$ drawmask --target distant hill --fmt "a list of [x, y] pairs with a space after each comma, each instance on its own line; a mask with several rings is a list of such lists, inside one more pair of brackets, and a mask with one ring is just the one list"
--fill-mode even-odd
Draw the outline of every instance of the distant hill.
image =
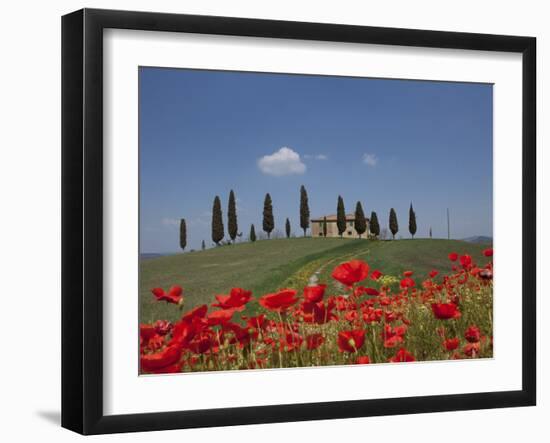
[[462, 240], [470, 243], [483, 244], [490, 244], [493, 242], [493, 238], [488, 236], [473, 236], [471, 237], [465, 238]]

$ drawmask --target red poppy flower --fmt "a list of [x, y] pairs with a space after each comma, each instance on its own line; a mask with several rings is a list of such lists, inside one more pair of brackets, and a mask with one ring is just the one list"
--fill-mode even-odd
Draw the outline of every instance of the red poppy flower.
[[151, 291], [158, 301], [165, 301], [169, 303], [179, 304], [183, 303], [182, 288], [179, 286], [172, 286], [167, 294], [162, 288], [155, 288], [151, 290]]
[[393, 348], [403, 343], [403, 339], [400, 335], [395, 335], [385, 340], [383, 344], [384, 348]]
[[317, 333], [306, 336], [305, 340], [306, 344], [306, 348], [309, 350], [313, 350], [318, 348], [319, 347], [323, 344], [325, 340], [323, 336], [318, 333]]
[[365, 340], [365, 331], [361, 329], [353, 330], [339, 332], [337, 341], [339, 348], [341, 352], [355, 352], [360, 349], [363, 345]]
[[458, 348], [459, 344], [459, 338], [452, 338], [444, 340], [443, 344], [446, 350], [448, 351], [452, 351]]
[[149, 324], [140, 324], [140, 338], [143, 340], [144, 344], [148, 344], [147, 343], [153, 336], [157, 334], [157, 333], [154, 326]]
[[177, 363], [181, 357], [182, 352], [182, 348], [177, 346], [169, 346], [161, 351], [154, 353], [141, 355], [141, 367], [143, 371], [150, 372], [162, 372], [166, 368]]
[[457, 261], [458, 257], [459, 257], [457, 253], [453, 252], [448, 255], [449, 260], [453, 261], [453, 262]]
[[401, 288], [405, 289], [407, 288], [411, 288], [415, 286], [415, 282], [412, 278], [408, 277], [403, 278], [400, 283]]
[[257, 329], [249, 327], [242, 327], [235, 323], [228, 323], [224, 325], [224, 328], [233, 332], [234, 337], [230, 341], [231, 344], [234, 344], [238, 342], [242, 347], [247, 344], [252, 340], [257, 340], [259, 333]]
[[299, 348], [303, 341], [303, 337], [295, 332], [289, 332], [285, 334], [280, 339], [280, 350], [289, 352]]
[[413, 271], [404, 271], [403, 274], [404, 277], [411, 277], [413, 275]]
[[267, 326], [267, 320], [265, 316], [265, 314], [260, 314], [259, 316], [253, 317], [248, 318], [247, 323], [248, 327], [264, 330]]
[[230, 309], [234, 308], [239, 311], [243, 310], [245, 306], [251, 299], [252, 291], [247, 291], [241, 288], [232, 288], [229, 295], [216, 295], [215, 297], [219, 302], [211, 305], [214, 307], [219, 307], [223, 309]]
[[467, 341], [471, 343], [475, 343], [480, 341], [480, 338], [481, 334], [479, 328], [476, 326], [469, 326], [466, 330], [464, 336]]
[[361, 356], [357, 358], [356, 363], [357, 364], [370, 364], [370, 360], [368, 356]]
[[432, 270], [431, 272], [430, 270], [429, 277], [432, 278], [436, 277], [439, 273], [440, 272], [436, 270]]
[[221, 325], [226, 323], [230, 321], [236, 309], [223, 309], [221, 310], [215, 311], [208, 314], [207, 319], [209, 326], [217, 325]]
[[172, 337], [168, 345], [169, 346], [177, 346], [182, 348], [187, 347], [189, 343], [193, 338], [196, 332], [197, 332], [197, 328], [191, 322], [182, 320], [176, 323], [173, 328], [172, 333]]
[[492, 257], [493, 255], [493, 250], [492, 248], [488, 248], [483, 250], [483, 255], [486, 257]]
[[162, 371], [163, 374], [178, 373], [182, 372], [182, 369], [185, 363], [185, 361], [181, 361], [177, 363], [164, 368]]
[[368, 294], [366, 295], [373, 296], [378, 296], [380, 293], [377, 289], [369, 287], [365, 287], [361, 286], [357, 288], [357, 295]]
[[154, 336], [150, 338], [147, 344], [147, 347], [151, 350], [157, 350], [161, 348], [164, 344], [164, 336], [157, 334], [154, 335]]
[[306, 286], [303, 293], [305, 301], [313, 303], [316, 303], [322, 300], [325, 291], [326, 285], [322, 284], [321, 285], [311, 286]]
[[296, 297], [297, 291], [290, 289], [284, 289], [276, 293], [269, 294], [262, 296], [259, 300], [259, 304], [265, 308], [269, 310], [276, 311], [283, 311], [295, 304], [298, 300]]
[[393, 333], [400, 336], [404, 336], [407, 330], [408, 329], [406, 324], [402, 324], [404, 325], [396, 326], [393, 329]]
[[407, 330], [407, 326], [403, 325], [392, 328], [389, 324], [385, 324], [381, 336], [384, 341], [384, 348], [393, 348], [403, 343], [403, 337]]
[[373, 280], [377, 280], [383, 275], [382, 272], [377, 269], [376, 269], [371, 273], [370, 278]]
[[400, 348], [395, 355], [395, 356], [389, 359], [389, 362], [395, 362], [393, 363], [402, 362], [411, 362], [416, 361], [416, 360], [413, 355], [408, 352], [405, 348]]
[[368, 277], [369, 270], [369, 266], [364, 262], [360, 260], [351, 260], [351, 261], [343, 263], [338, 266], [334, 269], [332, 273], [332, 277], [337, 280], [341, 283], [349, 287], [353, 286], [352, 285], [361, 281]]
[[305, 301], [302, 305], [303, 315], [304, 322], [309, 323], [325, 324], [326, 323], [337, 318], [335, 314], [332, 312], [335, 306], [334, 302], [329, 300], [326, 304], [322, 301], [317, 303], [307, 303]]
[[464, 255], [460, 257], [460, 263], [463, 268], [469, 268], [472, 264], [472, 257], [468, 255]]
[[212, 335], [208, 332], [203, 332], [198, 335], [194, 337], [192, 341], [189, 344], [189, 349], [193, 352], [197, 354], [201, 354], [205, 353], [210, 350], [212, 350], [215, 345]]
[[165, 335], [169, 333], [172, 330], [173, 326], [169, 321], [163, 320], [158, 320], [154, 323], [154, 327], [156, 332], [161, 335]]
[[204, 318], [206, 314], [208, 309], [208, 305], [199, 305], [186, 313], [182, 316], [181, 320], [186, 321], [190, 321], [194, 319], [192, 318]]
[[457, 307], [457, 305], [453, 303], [432, 303], [431, 306], [435, 317], [442, 320], [458, 318], [462, 315], [461, 314]]

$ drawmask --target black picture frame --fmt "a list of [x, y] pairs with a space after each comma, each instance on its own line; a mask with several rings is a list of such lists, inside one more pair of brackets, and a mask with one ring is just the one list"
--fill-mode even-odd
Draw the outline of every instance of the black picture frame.
[[[62, 17], [62, 426], [82, 434], [94, 434], [328, 419], [536, 405], [536, 103], [536, 38], [525, 37], [401, 29], [205, 16], [84, 9]], [[522, 123], [523, 184], [522, 339], [522, 390], [494, 392], [300, 404], [294, 404], [106, 416], [103, 412], [103, 301], [102, 297], [103, 237], [103, 146], [103, 30], [108, 28], [326, 41], [522, 53], [523, 74]]]

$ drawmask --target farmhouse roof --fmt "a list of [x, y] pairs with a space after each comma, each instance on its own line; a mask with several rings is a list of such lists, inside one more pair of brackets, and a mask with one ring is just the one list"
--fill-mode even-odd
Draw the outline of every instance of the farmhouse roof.
[[[325, 220], [326, 217], [326, 221], [337, 221], [337, 215], [335, 214], [331, 214], [329, 215], [323, 216], [316, 218], [312, 219], [311, 222], [321, 222]], [[354, 221], [355, 219], [355, 214], [351, 213], [352, 214], [346, 214], [346, 221]], [[370, 219], [366, 218], [367, 222]]]

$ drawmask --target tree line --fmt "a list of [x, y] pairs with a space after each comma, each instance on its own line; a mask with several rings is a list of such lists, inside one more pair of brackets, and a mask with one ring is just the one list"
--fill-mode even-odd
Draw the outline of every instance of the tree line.
[[[216, 245], [220, 245], [225, 236], [222, 210], [220, 196], [215, 196], [212, 209], [212, 240]], [[236, 238], [243, 234], [238, 233], [238, 228], [235, 193], [232, 189], [229, 195], [227, 215], [227, 225], [230, 241], [234, 242]], [[275, 222], [273, 212], [273, 204], [271, 196], [268, 192], [265, 196], [262, 215], [262, 229], [269, 239], [275, 227]], [[310, 213], [307, 192], [303, 185], [300, 190], [300, 226], [303, 231], [305, 237], [309, 226], [309, 221]], [[257, 240], [256, 227], [251, 223], [249, 235], [249, 240], [253, 242]], [[290, 219], [286, 217], [285, 224], [285, 234], [288, 239], [292, 233]], [[186, 243], [180, 240], [180, 244]]]
[[[378, 238], [381, 233], [377, 213], [372, 210], [368, 227], [367, 222], [361, 202], [357, 201], [355, 209], [354, 218], [354, 227], [360, 238], [370, 226], [369, 232], [372, 238]], [[225, 233], [221, 201], [220, 196], [215, 196], [212, 208], [211, 235], [212, 240], [216, 245], [220, 245], [225, 237]], [[242, 232], [239, 232], [237, 216], [236, 199], [234, 191], [230, 190], [228, 201], [227, 216], [227, 229], [229, 237], [229, 243], [235, 242], [237, 238], [242, 236]], [[268, 192], [265, 196], [262, 215], [262, 229], [270, 240], [275, 225], [273, 210], [273, 204], [271, 196]], [[305, 238], [310, 224], [310, 215], [308, 195], [303, 184], [300, 189], [300, 227]], [[342, 238], [347, 226], [346, 213], [343, 198], [338, 195], [337, 206], [337, 218], [336, 223], [339, 234]], [[399, 229], [397, 215], [393, 207], [389, 214], [389, 227], [393, 240]], [[183, 251], [187, 244], [187, 235], [186, 222], [183, 217], [180, 221], [180, 246]], [[413, 239], [417, 229], [415, 212], [411, 203], [409, 211], [409, 231]], [[257, 239], [256, 228], [251, 223], [249, 234], [249, 240], [254, 243]], [[288, 239], [291, 235], [291, 224], [289, 218], [285, 220], [285, 234]], [[327, 231], [327, 222], [325, 217], [323, 225], [323, 236], [326, 237]], [[202, 240], [201, 249], [206, 249], [205, 241]]]
[[[366, 219], [361, 202], [357, 201], [354, 216], [354, 227], [360, 238], [367, 231], [367, 224]], [[341, 238], [346, 230], [347, 224], [346, 213], [343, 198], [338, 195], [337, 208], [337, 218], [336, 222], [339, 235]], [[378, 238], [381, 233], [377, 213], [372, 210], [370, 220], [370, 227], [369, 231], [372, 238]], [[391, 207], [389, 215], [389, 227], [393, 240], [399, 229], [397, 215], [395, 209]], [[416, 215], [411, 202], [409, 213], [409, 231], [413, 239], [417, 231], [416, 220]], [[323, 228], [323, 235], [326, 236], [326, 216]], [[431, 236], [431, 227], [430, 229], [430, 238]]]

